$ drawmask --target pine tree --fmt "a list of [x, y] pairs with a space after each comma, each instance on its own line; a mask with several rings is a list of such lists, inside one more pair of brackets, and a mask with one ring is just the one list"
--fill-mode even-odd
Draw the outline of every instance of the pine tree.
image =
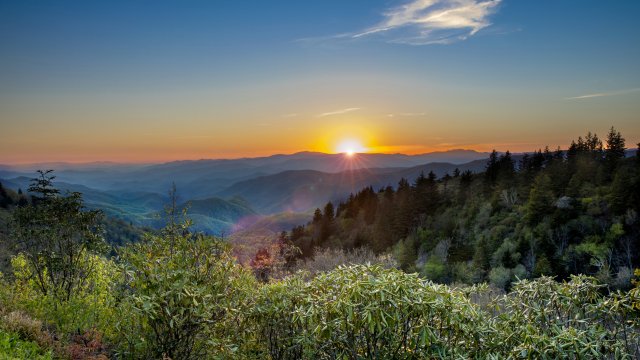
[[495, 149], [494, 149], [490, 155], [485, 171], [485, 177], [489, 185], [494, 185], [498, 177], [499, 169], [498, 158], [498, 154]]
[[0, 183], [0, 207], [5, 208], [12, 204], [13, 200], [12, 199], [7, 193], [1, 182]]
[[322, 212], [318, 207], [314, 212], [314, 213], [312, 221], [313, 224], [316, 225], [321, 223], [323, 218]]
[[553, 210], [554, 196], [551, 189], [552, 183], [548, 175], [542, 173], [537, 176], [531, 189], [526, 209], [527, 211], [526, 216], [528, 221], [533, 224], [534, 223], [541, 220], [544, 216], [549, 215], [552, 210]]
[[615, 169], [617, 162], [625, 157], [625, 140], [622, 136], [620, 132], [616, 131], [614, 127], [611, 127], [606, 140], [607, 145], [605, 153], [605, 161], [607, 165], [607, 169], [610, 173]]

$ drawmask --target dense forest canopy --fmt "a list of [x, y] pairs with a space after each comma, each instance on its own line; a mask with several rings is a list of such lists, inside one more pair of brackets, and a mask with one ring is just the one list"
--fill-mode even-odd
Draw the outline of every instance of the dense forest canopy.
[[392, 251], [402, 269], [408, 272], [416, 271], [426, 278], [445, 283], [459, 282], [470, 283], [487, 281], [504, 288], [513, 280], [553, 274], [563, 280], [571, 274], [590, 274], [609, 284], [622, 287], [628, 287], [633, 268], [638, 265], [638, 239], [640, 232], [640, 161], [638, 156], [625, 157], [625, 139], [612, 127], [604, 142], [595, 134], [590, 133], [573, 141], [566, 151], [545, 149], [519, 156], [517, 162], [512, 154], [492, 152], [483, 173], [456, 172], [437, 179], [433, 173], [423, 174], [411, 182], [403, 178], [395, 188], [390, 186], [377, 190], [368, 186], [335, 206], [330, 202], [322, 209], [317, 209], [310, 224], [294, 228], [283, 240], [300, 248], [302, 258], [312, 257], [316, 247], [340, 248], [346, 250], [367, 246], [377, 253]]

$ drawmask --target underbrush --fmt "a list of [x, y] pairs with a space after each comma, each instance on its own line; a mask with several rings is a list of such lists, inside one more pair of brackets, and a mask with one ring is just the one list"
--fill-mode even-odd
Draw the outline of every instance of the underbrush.
[[[212, 243], [202, 240], [181, 243], [187, 249], [209, 252], [217, 260], [207, 263], [198, 262], [196, 257], [178, 255], [179, 251], [168, 253], [155, 249], [163, 260], [156, 259], [148, 248], [137, 257], [140, 274], [130, 270], [126, 289], [113, 292], [114, 301], [94, 303], [88, 311], [114, 315], [113, 319], [92, 324], [83, 316], [55, 318], [64, 309], [43, 301], [36, 293], [15, 291], [16, 283], [4, 283], [0, 292], [0, 353], [7, 358], [29, 358], [104, 359], [108, 357], [128, 359], [166, 358], [237, 359], [412, 359], [455, 358], [492, 359], [632, 359], [640, 357], [640, 325], [637, 290], [607, 294], [595, 278], [578, 275], [563, 283], [548, 277], [517, 282], [508, 294], [496, 293], [485, 285], [470, 287], [452, 287], [436, 284], [411, 274], [377, 265], [341, 266], [334, 270], [313, 277], [301, 272], [281, 280], [261, 285], [243, 270], [209, 247]], [[185, 273], [174, 268], [188, 264], [195, 273]], [[145, 267], [152, 260], [156, 267]]]
[[51, 351], [43, 349], [36, 343], [32, 341], [28, 341], [24, 340], [17, 334], [5, 331], [0, 328], [0, 359], [5, 360], [20, 359], [49, 360], [53, 359]]

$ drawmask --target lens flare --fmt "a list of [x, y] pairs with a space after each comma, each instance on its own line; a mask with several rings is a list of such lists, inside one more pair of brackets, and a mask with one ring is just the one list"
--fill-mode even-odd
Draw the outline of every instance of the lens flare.
[[358, 153], [366, 152], [366, 148], [362, 144], [360, 141], [353, 139], [347, 139], [340, 142], [336, 148], [336, 152], [340, 153], [344, 153], [346, 155], [350, 157]]

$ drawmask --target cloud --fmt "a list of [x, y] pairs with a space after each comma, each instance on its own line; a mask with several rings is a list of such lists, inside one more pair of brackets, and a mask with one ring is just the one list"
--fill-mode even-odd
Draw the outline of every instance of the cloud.
[[598, 93], [588, 94], [572, 97], [568, 97], [564, 99], [566, 100], [577, 100], [593, 98], [602, 97], [621, 95], [627, 94], [635, 92], [640, 91], [640, 88], [631, 88], [633, 89], [628, 89], [608, 92]]
[[427, 114], [424, 112], [417, 113], [411, 112], [405, 112], [403, 113], [391, 113], [387, 114], [387, 117], [394, 117], [398, 116], [403, 117], [410, 117], [423, 116]]
[[[377, 25], [350, 35], [351, 39], [356, 39], [368, 37], [381, 37], [390, 42], [413, 45], [448, 44], [458, 41], [464, 40], [490, 25], [489, 17], [494, 13], [501, 0], [412, 0], [404, 5], [387, 10], [384, 14], [385, 19]], [[344, 34], [336, 36], [342, 38]]]
[[339, 110], [328, 112], [322, 113], [316, 116], [319, 117], [323, 117], [337, 115], [346, 113], [354, 111], [360, 110], [360, 108], [356, 107], [352, 108], [347, 108]]

